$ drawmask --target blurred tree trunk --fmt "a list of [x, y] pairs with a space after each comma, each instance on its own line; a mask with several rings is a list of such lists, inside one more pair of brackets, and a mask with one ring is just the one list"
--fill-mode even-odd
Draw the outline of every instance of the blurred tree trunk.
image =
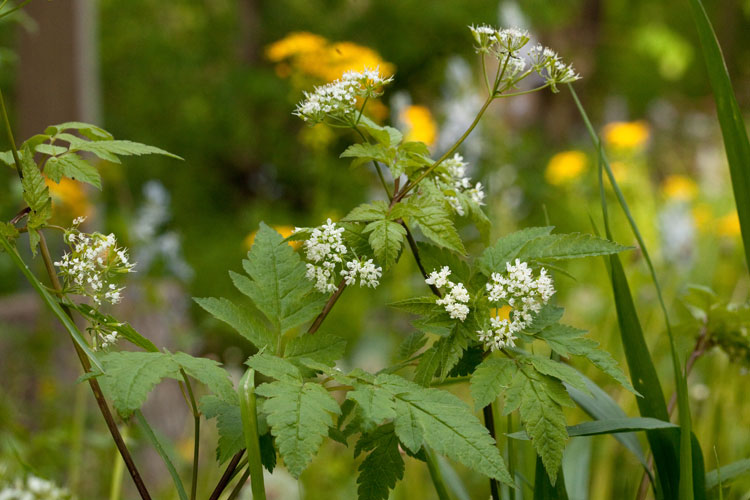
[[73, 120], [93, 122], [100, 122], [100, 99], [96, 35], [96, 0], [65, 0], [47, 1], [37, 0], [25, 6], [25, 13], [33, 19], [35, 26], [31, 29], [23, 29], [19, 38], [18, 98], [19, 136], [21, 140], [41, 131], [48, 125]]
[[240, 61], [249, 65], [257, 62], [259, 58], [260, 38], [260, 20], [258, 10], [257, 0], [241, 0], [238, 5], [239, 13], [239, 42], [238, 53]]

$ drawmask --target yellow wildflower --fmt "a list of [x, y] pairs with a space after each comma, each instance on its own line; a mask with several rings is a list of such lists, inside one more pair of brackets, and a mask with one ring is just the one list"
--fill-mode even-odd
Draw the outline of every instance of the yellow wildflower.
[[67, 178], [62, 178], [59, 184], [47, 179], [46, 183], [49, 188], [53, 203], [59, 204], [59, 206], [67, 215], [82, 216], [86, 217], [90, 215], [92, 210], [92, 206], [85, 193], [81, 183]]
[[738, 236], [740, 233], [740, 224], [738, 215], [736, 211], [733, 212], [722, 217], [717, 221], [717, 231], [719, 235], [724, 236]]
[[549, 161], [545, 173], [545, 178], [549, 184], [559, 186], [567, 183], [579, 177], [588, 168], [588, 160], [586, 154], [580, 151], [573, 150], [569, 151], [565, 151], [555, 154]]
[[685, 201], [692, 201], [697, 197], [699, 189], [696, 183], [689, 177], [682, 175], [668, 175], [661, 184], [661, 190], [664, 197], [670, 200]]
[[[294, 231], [294, 226], [282, 225], [277, 226], [270, 226], [285, 238], [286, 238], [292, 235]], [[257, 230], [250, 233], [244, 240], [243, 245], [248, 251], [252, 247], [257, 233]], [[289, 243], [292, 247], [296, 249], [300, 247], [302, 243], [301, 241], [291, 241], [287, 243]]]
[[420, 141], [430, 146], [434, 146], [437, 136], [437, 125], [431, 113], [427, 107], [418, 105], [412, 105], [407, 107], [401, 112], [400, 117], [407, 127], [408, 131], [405, 135], [405, 140], [410, 141]]
[[631, 122], [612, 122], [605, 126], [603, 132], [603, 136], [606, 143], [613, 147], [620, 149], [634, 150], [642, 148], [650, 137], [650, 128], [647, 122], [640, 120]]
[[279, 62], [285, 59], [303, 54], [315, 53], [321, 50], [328, 44], [328, 40], [321, 36], [307, 32], [294, 32], [289, 34], [284, 38], [267, 46], [266, 51], [266, 55], [271, 62]]
[[491, 311], [491, 315], [501, 320], [510, 320], [510, 312], [512, 311], [512, 307], [508, 305], [504, 305], [499, 308], [493, 308]]

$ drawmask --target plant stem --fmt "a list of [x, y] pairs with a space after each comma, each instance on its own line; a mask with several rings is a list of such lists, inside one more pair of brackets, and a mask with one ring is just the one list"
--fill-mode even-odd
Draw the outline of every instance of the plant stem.
[[184, 369], [180, 369], [181, 374], [184, 381], [192, 412], [194, 419], [194, 448], [191, 487], [191, 500], [195, 500], [196, 498], [199, 460], [200, 442], [200, 413], [198, 409], [190, 381]]
[[[251, 487], [254, 500], [266, 500], [262, 462], [259, 441], [255, 387], [255, 370], [249, 368], [240, 381], [238, 390], [239, 394], [241, 415], [248, 461], [247, 473], [251, 474]], [[241, 478], [239, 487], [245, 483]]]
[[343, 292], [346, 287], [346, 282], [342, 279], [337, 289], [325, 305], [321, 313], [316, 317], [314, 321], [309, 328], [307, 332], [309, 334], [314, 334], [320, 327], [322, 323], [325, 319], [336, 302]]
[[208, 500], [218, 500], [221, 494], [227, 486], [233, 476], [233, 474], [245, 452], [244, 449], [234, 455], [216, 486]]
[[[493, 440], [496, 440], [496, 435], [494, 421], [494, 417], [492, 409], [492, 404], [483, 407], [483, 413], [485, 426], [489, 432]], [[496, 479], [490, 477], [490, 486], [491, 496], [492, 500], [500, 500], [498, 483]]]
[[2, 92], [0, 89], [0, 108], [2, 112], [7, 136], [11, 147], [11, 151], [16, 167], [17, 172], [21, 180], [23, 180], [22, 166], [21, 164], [9, 119]]
[[[115, 455], [110, 490], [109, 500], [120, 500], [121, 495], [123, 476], [124, 463], [118, 451]], [[124, 439], [127, 439], [128, 429], [126, 425], [123, 431]]]
[[[247, 481], [251, 474], [250, 469], [248, 466], [240, 478], [237, 484], [226, 500], [235, 500], [245, 485]], [[255, 495], [253, 495], [253, 499], [256, 499]]]
[[430, 447], [426, 446], [423, 447], [426, 464], [427, 464], [431, 479], [436, 490], [439, 500], [452, 500], [445, 485], [441, 470], [440, 470], [436, 455]]
[[[139, 493], [143, 500], [151, 500], [150, 495], [145, 485], [117, 426], [96, 378], [89, 378], [88, 381], [98, 406], [115, 443], [125, 463]], [[54, 290], [61, 296], [62, 287], [52, 262], [43, 232], [39, 232], [41, 255]], [[72, 341], [85, 374], [92, 370], [91, 365], [87, 355], [77, 343]], [[72, 320], [72, 313], [66, 305], [61, 303], [61, 307]]]
[[[408, 243], [420, 271], [424, 278], [427, 279], [428, 275], [422, 263], [419, 253], [418, 247], [416, 242], [411, 232], [405, 222], [401, 220], [401, 226], [405, 229]], [[429, 285], [431, 290], [439, 299], [442, 295], [438, 288], [434, 285]]]
[[[372, 164], [373, 164], [375, 168], [382, 185], [388, 197], [389, 201], [391, 201], [393, 196], [392, 195], [385, 180], [380, 164], [376, 160], [372, 160]], [[361, 137], [364, 142], [369, 144], [368, 140], [355, 124], [352, 128]], [[357, 122], [358, 124], [359, 120], [358, 118]]]

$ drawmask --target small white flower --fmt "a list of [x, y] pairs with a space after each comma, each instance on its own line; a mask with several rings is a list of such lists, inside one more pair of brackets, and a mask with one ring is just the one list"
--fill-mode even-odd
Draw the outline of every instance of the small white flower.
[[481, 207], [484, 203], [485, 194], [481, 183], [472, 184], [471, 178], [466, 175], [468, 165], [460, 154], [456, 153], [453, 157], [448, 159], [443, 162], [443, 171], [436, 176], [436, 181], [439, 187], [441, 187], [446, 197], [447, 201], [457, 214], [461, 216], [465, 215], [465, 211], [462, 203], [455, 193], [463, 193], [469, 196], [472, 201]]
[[439, 272], [435, 271], [431, 272], [425, 280], [427, 284], [433, 285], [438, 288], [444, 288], [449, 283], [448, 276], [450, 276], [451, 272], [450, 268], [448, 266], [444, 266]]
[[360, 286], [367, 286], [371, 288], [376, 288], [379, 284], [379, 280], [382, 275], [382, 268], [374, 264], [371, 258], [363, 262], [360, 260], [352, 260], [346, 263], [346, 268], [339, 273], [344, 277], [347, 285], [351, 285], [355, 284], [357, 280], [357, 276], [359, 276], [359, 282]]
[[432, 271], [424, 281], [428, 284], [433, 285], [438, 288], [445, 288], [447, 291], [442, 298], [436, 300], [436, 304], [443, 306], [446, 311], [452, 319], [458, 319], [463, 322], [466, 318], [470, 310], [466, 304], [471, 300], [468, 291], [462, 283], [455, 283], [447, 279], [451, 272], [449, 266], [445, 266], [439, 271]]
[[0, 500], [68, 500], [71, 498], [70, 494], [67, 490], [59, 488], [50, 482], [32, 475], [30, 475], [24, 480], [18, 478], [12, 486], [7, 486], [0, 490]]

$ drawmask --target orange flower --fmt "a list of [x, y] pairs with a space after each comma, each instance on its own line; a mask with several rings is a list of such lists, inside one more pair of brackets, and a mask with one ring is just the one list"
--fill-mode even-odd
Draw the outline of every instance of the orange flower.
[[435, 144], [437, 136], [437, 125], [431, 113], [427, 107], [418, 105], [412, 105], [405, 108], [400, 115], [401, 120], [405, 123], [408, 130], [405, 136], [405, 140], [410, 141], [420, 141], [432, 147]]
[[569, 151], [565, 151], [555, 154], [549, 161], [545, 173], [545, 178], [549, 184], [557, 186], [567, 183], [579, 177], [588, 167], [588, 160], [585, 154], [580, 151], [573, 150]]
[[[285, 238], [287, 238], [293, 234], [294, 230], [294, 226], [282, 225], [276, 226], [270, 226]], [[257, 230], [249, 234], [244, 240], [243, 245], [245, 249], [250, 250], [254, 243], [255, 238], [257, 234]], [[301, 245], [303, 241], [290, 241], [287, 243], [295, 249], [298, 249]]]
[[605, 126], [603, 132], [604, 140], [611, 146], [619, 149], [632, 150], [637, 150], [642, 148], [648, 140], [650, 135], [650, 128], [647, 122], [642, 121], [624, 122], [612, 122]]

